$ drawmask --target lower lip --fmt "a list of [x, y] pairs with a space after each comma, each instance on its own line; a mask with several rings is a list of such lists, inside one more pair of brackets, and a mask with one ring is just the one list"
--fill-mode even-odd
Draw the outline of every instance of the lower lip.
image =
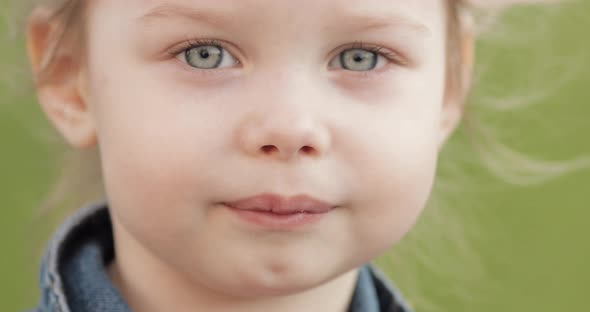
[[322, 218], [329, 213], [329, 211], [324, 213], [308, 213], [308, 212], [289, 214], [278, 214], [264, 211], [242, 210], [224, 205], [227, 208], [239, 216], [243, 220], [255, 225], [274, 230], [292, 230], [316, 223]]

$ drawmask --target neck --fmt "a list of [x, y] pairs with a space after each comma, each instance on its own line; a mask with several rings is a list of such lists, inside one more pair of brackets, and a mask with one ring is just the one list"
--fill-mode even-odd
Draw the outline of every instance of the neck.
[[217, 291], [189, 279], [185, 276], [176, 272], [172, 268], [153, 257], [145, 250], [131, 240], [129, 236], [125, 237], [120, 236], [115, 245], [116, 257], [108, 268], [108, 272], [114, 284], [119, 290], [133, 311], [149, 312], [162, 311], [208, 311], [212, 312], [223, 311], [247, 312], [254, 311], [280, 311], [284, 312], [315, 311], [325, 311], [342, 312], [347, 311], [352, 297], [358, 276], [358, 269], [352, 270], [314, 288], [295, 293], [284, 295], [253, 297], [239, 297]]

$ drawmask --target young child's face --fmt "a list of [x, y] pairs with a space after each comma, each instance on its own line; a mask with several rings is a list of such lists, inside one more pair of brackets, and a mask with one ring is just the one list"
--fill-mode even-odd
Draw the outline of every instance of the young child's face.
[[[128, 1], [103, 0], [91, 2], [88, 19], [84, 99], [98, 138], [106, 187], [113, 215], [119, 257], [137, 257], [138, 264], [155, 263], [214, 289], [241, 295], [288, 293], [317, 286], [384, 253], [412, 227], [428, 199], [434, 179], [438, 150], [451, 129], [444, 117], [455, 107], [445, 95], [446, 3], [439, 0], [408, 1], [404, 0], [303, 0], [299, 1], [235, 0], [211, 1], [180, 0]], [[269, 223], [255, 223], [221, 203], [266, 193], [284, 196], [307, 195], [326, 202], [335, 207], [313, 222], [282, 222], [275, 215]]]

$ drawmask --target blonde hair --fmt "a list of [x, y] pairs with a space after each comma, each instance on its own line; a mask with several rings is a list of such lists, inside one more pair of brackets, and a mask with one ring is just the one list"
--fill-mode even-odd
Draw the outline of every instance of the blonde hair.
[[[477, 35], [489, 29], [498, 16], [505, 10], [514, 6], [558, 2], [553, 0], [446, 0], [448, 13], [447, 46], [447, 92], [461, 92], [466, 100], [472, 83], [461, 71], [461, 64], [466, 55], [461, 45], [463, 27], [475, 27]], [[589, 165], [587, 160], [581, 160], [565, 163], [552, 163], [541, 161], [535, 161], [506, 147], [495, 139], [492, 133], [481, 125], [467, 107], [464, 124], [475, 149], [483, 161], [495, 174], [512, 183], [521, 184], [540, 181]], [[64, 147], [63, 169], [58, 180], [41, 206], [41, 212], [55, 211], [55, 207], [78, 207], [86, 202], [105, 197], [97, 149], [71, 151]], [[84, 48], [80, 45], [76, 46], [67, 45], [71, 42], [83, 42], [83, 22], [84, 0], [33, 0], [31, 6], [44, 5], [52, 9], [53, 14], [47, 17], [56, 21], [59, 27], [51, 39], [51, 50], [48, 54], [40, 75], [36, 83], [40, 83], [51, 75], [53, 55], [59, 48]], [[443, 215], [449, 211], [439, 209], [429, 209], [425, 221], [439, 225], [444, 222], [444, 227], [451, 227], [452, 237], [448, 243], [453, 244], [460, 254], [471, 254], [460, 225], [451, 221], [455, 216]], [[426, 310], [437, 310], [420, 293], [419, 284], [413, 284], [410, 276], [402, 287], [412, 301]], [[389, 254], [377, 261], [385, 267], [411, 266], [414, 264], [403, 264], [402, 252], [395, 255]], [[429, 242], [430, 237], [421, 232], [409, 236], [413, 248], [422, 249], [421, 245]], [[432, 267], [433, 261], [426, 255], [407, 250], [425, 267]], [[70, 213], [68, 209], [61, 213]]]

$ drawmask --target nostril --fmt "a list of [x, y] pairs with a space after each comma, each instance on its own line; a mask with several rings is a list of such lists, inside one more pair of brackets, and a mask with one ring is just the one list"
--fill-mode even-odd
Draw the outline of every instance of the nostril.
[[276, 147], [272, 145], [266, 145], [262, 147], [262, 151], [266, 154], [270, 154], [271, 153], [275, 150], [276, 150]]
[[[278, 148], [276, 146], [272, 145], [265, 145], [261, 147], [262, 152], [265, 154], [273, 154], [274, 152], [278, 152]], [[315, 153], [315, 149], [313, 147], [309, 146], [306, 145], [306, 146], [301, 147], [300, 150], [302, 152], [309, 155]]]
[[302, 152], [303, 152], [307, 154], [311, 154], [315, 151], [314, 150], [312, 147], [308, 146], [304, 146], [301, 148]]

